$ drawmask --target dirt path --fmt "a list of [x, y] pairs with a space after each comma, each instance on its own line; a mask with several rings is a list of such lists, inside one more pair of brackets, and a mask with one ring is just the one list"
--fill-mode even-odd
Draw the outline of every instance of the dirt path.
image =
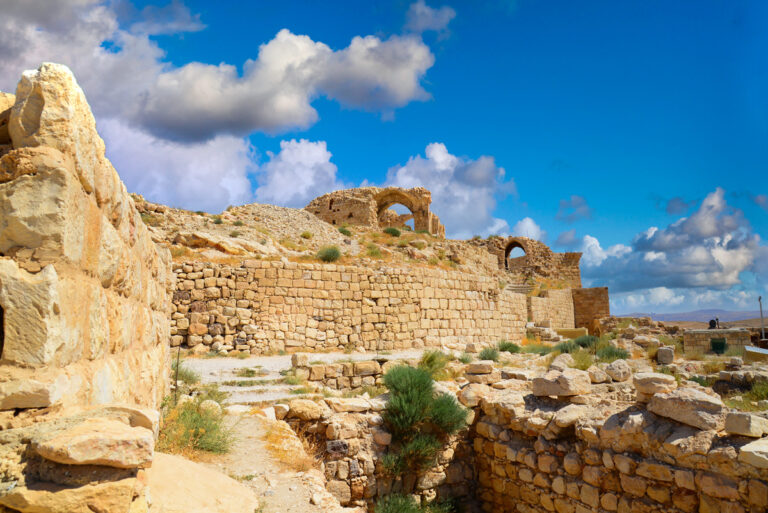
[[263, 439], [267, 428], [265, 422], [261, 417], [250, 415], [235, 416], [229, 415], [226, 420], [234, 427], [236, 439], [235, 445], [227, 455], [217, 457], [205, 464], [238, 480], [255, 491], [262, 506], [260, 513], [318, 513], [326, 510], [310, 503], [311, 499], [319, 491], [312, 487], [305, 475], [287, 467], [275, 459], [268, 449]]
[[[288, 385], [282, 382], [283, 377], [281, 373], [291, 368], [291, 355], [281, 355], [283, 356], [251, 357], [243, 359], [219, 357], [215, 358], [184, 358], [184, 365], [200, 374], [202, 383], [206, 384], [217, 383], [221, 390], [230, 394], [227, 403], [233, 405], [258, 405], [290, 400], [301, 395], [296, 393], [299, 385]], [[330, 363], [343, 360], [369, 360], [374, 358], [395, 359], [404, 359], [419, 358], [423, 350], [416, 349], [383, 354], [371, 353], [312, 353], [309, 360]], [[251, 377], [242, 377], [241, 370], [250, 369], [255, 375]], [[249, 386], [237, 386], [235, 382]]]

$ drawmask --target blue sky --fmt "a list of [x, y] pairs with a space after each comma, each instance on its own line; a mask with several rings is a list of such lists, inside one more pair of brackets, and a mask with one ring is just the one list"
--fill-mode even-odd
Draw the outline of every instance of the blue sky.
[[129, 188], [152, 199], [192, 209], [220, 210], [230, 204], [260, 201], [299, 207], [330, 189], [363, 184], [424, 185], [433, 190], [434, 207], [454, 237], [518, 232], [541, 238], [557, 250], [582, 251], [585, 282], [611, 285], [615, 311], [677, 311], [708, 307], [751, 310], [766, 283], [768, 222], [768, 3], [757, 1], [590, 1], [554, 0], [410, 2], [100, 2], [96, 0], [66, 0], [54, 19], [42, 0], [9, 3], [0, 50], [10, 57], [0, 64], [0, 89], [11, 91], [21, 71], [48, 59], [69, 64], [89, 97], [112, 160]]

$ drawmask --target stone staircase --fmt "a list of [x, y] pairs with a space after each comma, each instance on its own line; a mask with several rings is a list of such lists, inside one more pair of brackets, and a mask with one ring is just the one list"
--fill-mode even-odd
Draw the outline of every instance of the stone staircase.
[[544, 321], [542, 322], [530, 322], [526, 324], [526, 331], [529, 336], [539, 337], [542, 342], [553, 343], [558, 343], [564, 341], [565, 339], [557, 333], [554, 329], [550, 327], [550, 321]]

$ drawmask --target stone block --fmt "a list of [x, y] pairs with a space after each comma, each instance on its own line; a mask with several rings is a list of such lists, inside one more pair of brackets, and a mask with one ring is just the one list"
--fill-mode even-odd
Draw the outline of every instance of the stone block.
[[668, 393], [657, 393], [651, 400], [648, 406], [648, 410], [660, 416], [670, 418], [679, 422], [704, 430], [721, 430], [724, 426], [727, 409], [720, 399], [693, 388], [680, 388]]

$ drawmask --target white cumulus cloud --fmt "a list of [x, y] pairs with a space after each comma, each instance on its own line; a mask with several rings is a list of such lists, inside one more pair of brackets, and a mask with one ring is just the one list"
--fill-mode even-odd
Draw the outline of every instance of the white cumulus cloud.
[[546, 237], [546, 233], [531, 217], [525, 217], [516, 223], [511, 230], [511, 235], [516, 236], [522, 236], [541, 241], [544, 241]]
[[433, 8], [429, 6], [423, 0], [419, 0], [409, 6], [406, 16], [406, 21], [405, 30], [419, 34], [428, 31], [433, 31], [444, 34], [450, 21], [456, 16], [455, 10], [449, 6], [444, 6], [437, 8]]
[[419, 155], [411, 157], [406, 164], [389, 168], [386, 184], [408, 188], [422, 186], [430, 190], [432, 194], [432, 210], [438, 215], [445, 226], [449, 236], [456, 238], [468, 238], [474, 235], [506, 234], [510, 230], [506, 221], [492, 216], [498, 196], [515, 192], [513, 180], [505, 181], [505, 170], [497, 165], [493, 157], [483, 156], [473, 160], [451, 154], [443, 143], [431, 143], [426, 148], [424, 157]]

